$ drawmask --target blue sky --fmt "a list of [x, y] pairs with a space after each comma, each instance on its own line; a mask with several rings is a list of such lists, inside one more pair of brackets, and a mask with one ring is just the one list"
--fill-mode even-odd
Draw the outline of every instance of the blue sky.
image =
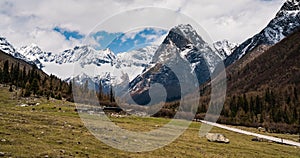
[[[17, 48], [34, 43], [38, 45], [45, 51], [60, 52], [80, 44], [81, 40], [98, 24], [118, 13], [130, 10], [135, 9], [141, 16], [133, 20], [131, 16], [124, 16], [120, 23], [102, 29], [109, 35], [105, 35], [104, 41], [100, 41], [100, 45], [105, 45], [105, 38], [108, 42], [116, 33], [123, 31], [123, 27], [122, 22], [150, 22], [154, 19], [144, 17], [145, 14], [139, 8], [147, 7], [164, 8], [172, 10], [190, 17], [202, 26], [211, 37], [213, 41], [223, 40], [226, 39], [232, 42], [240, 43], [252, 36], [266, 26], [269, 21], [274, 17], [282, 5], [287, 0], [239, 0], [231, 3], [232, 0], [189, 0], [163, 0], [141, 1], [123, 0], [125, 1], [115, 0], [106, 0], [96, 1], [90, 0], [82, 1], [66, 0], [62, 1], [58, 0], [45, 1], [31, 0], [21, 1], [23, 0], [1, 0], [0, 3], [1, 8], [0, 13], [1, 24], [0, 25], [0, 35], [5, 37]], [[166, 18], [166, 20], [158, 21], [154, 24], [150, 24], [150, 26], [159, 26], [170, 20]], [[120, 47], [125, 50], [134, 45], [132, 41]], [[150, 12], [153, 17], [162, 16], [157, 12]], [[114, 43], [112, 49], [117, 47]]]
[[[97, 49], [104, 49], [108, 48], [115, 53], [125, 52], [136, 49], [151, 45], [159, 40], [167, 34], [166, 30], [150, 28], [144, 28], [146, 29], [137, 30], [125, 33], [119, 32], [112, 33], [105, 31], [99, 31], [91, 35], [94, 40], [98, 44], [95, 46], [93, 46]], [[62, 28], [57, 26], [52, 29], [64, 36], [66, 40], [76, 39], [78, 40], [83, 39], [86, 37], [77, 31], [73, 31]], [[90, 43], [85, 43], [88, 44]]]
[[104, 49], [108, 48], [114, 52], [114, 53], [125, 52], [136, 49], [151, 45], [159, 40], [167, 34], [167, 31], [165, 30], [149, 28], [145, 28], [145, 29], [133, 31], [125, 33], [118, 32], [116, 33], [109, 33], [105, 31], [100, 31], [92, 35], [92, 36], [99, 45], [98, 45], [97, 49]]
[[77, 31], [72, 31], [65, 29], [64, 29], [60, 27], [56, 27], [54, 28], [53, 29], [53, 30], [63, 35], [64, 37], [65, 35], [66, 40], [70, 40], [70, 38], [79, 39], [85, 38], [83, 37], [85, 36], [81, 34]]

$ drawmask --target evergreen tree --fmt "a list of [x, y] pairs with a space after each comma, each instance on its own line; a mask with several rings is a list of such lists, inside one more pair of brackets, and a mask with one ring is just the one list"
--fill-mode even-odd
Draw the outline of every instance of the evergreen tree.
[[249, 108], [248, 101], [245, 94], [243, 96], [243, 108], [246, 114], [248, 112]]
[[0, 69], [0, 83], [3, 83], [3, 72], [1, 66]]
[[70, 94], [68, 95], [72, 94], [72, 87], [73, 89], [72, 85], [73, 87], [72, 82], [71, 80], [69, 83], [67, 94]]
[[[297, 120], [300, 120], [298, 118], [297, 107], [294, 107], [293, 110], [293, 122], [297, 123]], [[299, 125], [299, 122], [298, 123]]]
[[243, 97], [239, 96], [238, 97], [237, 105], [240, 107], [243, 107], [244, 103]]
[[25, 86], [24, 98], [25, 97], [29, 97], [31, 94], [30, 87], [31, 87], [29, 82], [27, 82]]
[[235, 117], [237, 113], [237, 109], [236, 96], [233, 96], [230, 101], [230, 105], [231, 117]]
[[38, 79], [34, 78], [31, 84], [31, 91], [32, 91], [34, 95], [36, 95], [38, 90], [39, 90]]
[[9, 92], [13, 92], [12, 85], [11, 83], [10, 85]]
[[114, 87], [110, 86], [110, 102], [114, 102], [115, 101], [114, 98], [113, 88]]
[[7, 59], [4, 64], [3, 71], [3, 81], [4, 83], [8, 83], [10, 80], [9, 67], [9, 63]]
[[256, 110], [254, 108], [255, 104], [254, 106], [255, 103], [253, 98], [251, 95], [250, 100], [250, 104], [249, 111], [252, 113], [256, 113], [254, 111]]
[[262, 106], [262, 104], [259, 96], [257, 94], [255, 101], [255, 114], [258, 115], [256, 114], [261, 114], [262, 110], [261, 112]]
[[298, 101], [298, 94], [297, 89], [298, 88], [294, 87], [294, 96], [296, 101]]

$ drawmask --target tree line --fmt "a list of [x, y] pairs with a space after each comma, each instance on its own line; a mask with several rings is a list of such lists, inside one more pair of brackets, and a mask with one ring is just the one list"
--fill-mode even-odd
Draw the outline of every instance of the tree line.
[[8, 61], [7, 59], [4, 63], [2, 68], [0, 68], [0, 83], [5, 84], [10, 86], [9, 90], [12, 91], [16, 90], [20, 90], [20, 97], [26, 97], [35, 96], [37, 97], [44, 96], [48, 98], [62, 99], [62, 97], [69, 99], [72, 97], [72, 85], [65, 82], [53, 75], [48, 76], [47, 74], [41, 75], [41, 70], [38, 70], [36, 66], [32, 66], [32, 68], [24, 66], [21, 67], [19, 62], [15, 64]]
[[[255, 92], [239, 94], [232, 95], [227, 97], [219, 118], [218, 122], [226, 124], [248, 126], [253, 127], [257, 127], [261, 126], [265, 127], [268, 131], [273, 132], [277, 132], [300, 133], [300, 103], [299, 92], [298, 88], [294, 85], [290, 85], [284, 89], [270, 89], [268, 88], [261, 92]], [[164, 117], [173, 118], [175, 115], [180, 104], [179, 100], [173, 102], [165, 103], [162, 109], [157, 113], [152, 116], [159, 117]], [[195, 119], [204, 119], [211, 98], [209, 98], [200, 101]], [[217, 103], [213, 101], [212, 106]]]

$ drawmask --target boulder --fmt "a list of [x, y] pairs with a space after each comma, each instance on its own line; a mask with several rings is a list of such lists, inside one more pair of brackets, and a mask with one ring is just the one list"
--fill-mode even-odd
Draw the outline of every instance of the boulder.
[[228, 143], [231, 141], [222, 134], [218, 133], [208, 133], [207, 132], [206, 137], [208, 140], [208, 141], [213, 142], [224, 143]]
[[0, 152], [0, 157], [4, 157], [5, 155], [5, 153], [4, 152]]

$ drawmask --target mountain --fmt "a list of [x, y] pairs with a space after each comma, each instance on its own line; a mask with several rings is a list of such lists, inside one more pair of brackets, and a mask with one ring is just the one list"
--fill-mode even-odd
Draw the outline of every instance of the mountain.
[[[289, 87], [286, 85], [293, 85], [300, 86], [300, 70], [300, 42], [299, 44], [300, 36], [300, 30], [298, 30], [289, 36], [285, 39], [271, 47], [258, 57], [251, 61], [245, 60], [243, 58], [227, 68], [228, 83], [227, 86], [229, 94], [235, 94], [248, 92], [253, 91], [262, 91], [267, 88], [274, 89], [279, 89]], [[245, 55], [245, 59], [249, 58], [250, 54]], [[241, 63], [245, 66], [240, 66]]]
[[4, 52], [5, 53], [9, 54], [18, 59], [20, 59], [26, 61], [26, 62], [31, 64], [35, 64], [35, 63], [31, 61], [33, 60], [28, 59], [23, 55], [21, 54], [17, 51], [16, 50], [12, 45], [13, 44], [9, 44], [11, 43], [7, 41], [6, 38], [2, 37], [0, 37], [0, 50]]
[[66, 82], [63, 81], [52, 75], [49, 75], [44, 72], [36, 67], [36, 65], [32, 63], [28, 63], [27, 61], [14, 57], [15, 53], [9, 54], [1, 50], [0, 51], [0, 83], [6, 85], [10, 85], [10, 91], [12, 92], [16, 90], [20, 90], [22, 92], [17, 95], [24, 97], [29, 97], [32, 93], [35, 97], [40, 96], [50, 97], [58, 99], [62, 99], [62, 97], [69, 100], [72, 100], [71, 96], [70, 85]]
[[228, 56], [232, 54], [232, 53], [238, 46], [239, 45], [235, 43], [231, 43], [227, 40], [222, 40], [224, 41], [218, 41], [213, 43], [213, 46], [216, 50], [220, 56], [222, 60], [225, 60]]
[[[192, 90], [191, 88], [198, 87], [194, 84], [202, 84], [210, 78], [210, 74], [221, 59], [217, 53], [205, 42], [189, 24], [185, 25], [181, 24], [171, 29], [161, 45], [158, 48], [153, 57], [149, 67], [141, 74], [131, 81], [129, 86], [131, 95], [135, 101], [140, 104], [148, 104], [151, 100], [149, 94], [149, 90], [153, 84], [157, 83], [163, 85], [166, 90], [167, 98], [168, 101], [181, 98], [182, 94], [186, 94]], [[158, 89], [151, 94], [161, 95], [161, 94]], [[156, 102], [164, 101], [162, 100], [157, 100]]]
[[[219, 122], [228, 124], [252, 126], [256, 127], [261, 126], [265, 127], [268, 131], [273, 132], [295, 133], [299, 132], [300, 108], [300, 61], [300, 29], [271, 47], [260, 46], [251, 53], [246, 54], [244, 57], [232, 64], [226, 68], [227, 78], [227, 91], [226, 98]], [[205, 113], [209, 104], [210, 88], [210, 83], [206, 83], [201, 86], [202, 94], [200, 104], [202, 107], [198, 108], [203, 110], [199, 113]], [[253, 57], [254, 54], [261, 54], [257, 56]]]
[[46, 62], [51, 62], [55, 60], [55, 55], [54, 55], [50, 52], [45, 52], [40, 49], [36, 44], [32, 44], [28, 46], [24, 46], [16, 50], [16, 52], [18, 52], [23, 55], [26, 59], [24, 60], [28, 60], [33, 62], [38, 68], [42, 69], [44, 67], [43, 63]]
[[260, 32], [252, 37], [248, 39], [235, 49], [233, 53], [224, 60], [225, 66], [228, 66], [241, 58], [246, 54], [252, 51], [256, 48], [261, 45], [271, 45], [271, 46], [277, 43], [295, 31], [300, 27], [300, 5], [299, 0], [287, 0], [276, 15], [274, 19], [272, 19], [268, 25]]
[[[96, 78], [106, 80], [111, 80], [107, 78], [106, 79], [108, 72], [112, 78], [122, 76], [123, 74], [127, 74], [129, 79], [132, 79], [140, 73], [148, 64], [152, 58], [153, 54], [157, 47], [151, 46], [128, 52], [120, 53], [116, 55], [108, 49], [104, 50], [96, 50], [89, 46], [77, 46], [71, 49], [68, 49], [60, 53], [56, 54], [49, 52], [42, 51], [37, 45], [33, 44], [29, 46], [22, 47], [15, 52], [20, 52], [21, 55], [25, 56], [27, 60], [33, 61], [38, 67], [44, 71], [49, 74], [54, 74], [60, 77], [60, 78], [69, 80], [74, 77], [75, 78], [81, 78], [84, 76], [88, 76], [97, 82]], [[120, 78], [119, 78], [114, 81], [118, 82], [122, 82]]]

